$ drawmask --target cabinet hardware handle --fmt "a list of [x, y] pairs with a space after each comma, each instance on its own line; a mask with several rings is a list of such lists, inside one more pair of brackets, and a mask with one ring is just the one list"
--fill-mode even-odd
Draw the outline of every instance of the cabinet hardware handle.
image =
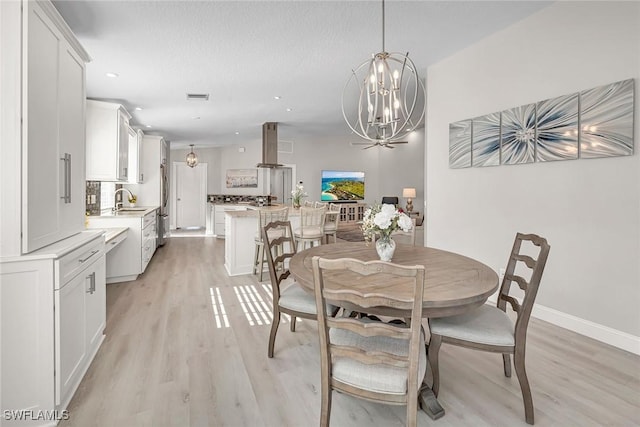
[[127, 178], [128, 176], [128, 168], [126, 167], [123, 168], [124, 172], [124, 177]]
[[67, 153], [64, 153], [64, 157], [59, 158], [64, 162], [64, 188], [63, 190], [64, 194], [60, 197], [64, 202], [66, 204], [71, 203], [71, 154]]
[[91, 274], [87, 276], [87, 280], [88, 278], [90, 282], [89, 287], [89, 289], [85, 292], [91, 294], [93, 294], [94, 293], [96, 289], [95, 284], [96, 286], [95, 273], [96, 272], [92, 272]]
[[83, 263], [86, 261], [94, 255], [100, 251], [98, 250], [93, 250], [90, 255], [83, 259], [78, 260], [80, 261], [78, 262]]

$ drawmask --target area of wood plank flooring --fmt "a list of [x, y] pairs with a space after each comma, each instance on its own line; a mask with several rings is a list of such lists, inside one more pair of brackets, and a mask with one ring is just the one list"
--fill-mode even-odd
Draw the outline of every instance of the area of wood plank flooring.
[[[313, 426], [319, 423], [320, 391], [319, 354], [315, 321], [298, 320], [296, 332], [290, 332], [288, 323], [283, 323], [278, 332], [273, 359], [266, 358], [271, 309], [268, 274], [261, 284], [253, 275], [228, 277], [224, 268], [224, 240], [208, 237], [170, 238], [166, 245], [158, 250], [145, 273], [136, 281], [107, 285], [107, 318], [106, 339], [69, 405], [70, 417], [59, 426]], [[529, 330], [526, 364], [533, 394], [536, 426], [621, 426], [640, 425], [640, 357], [532, 318]], [[439, 399], [447, 414], [435, 422], [420, 411], [418, 421], [420, 426], [526, 426], [518, 379], [503, 377], [501, 356], [445, 345], [441, 348], [441, 390]], [[331, 426], [403, 426], [405, 421], [405, 407], [376, 404], [334, 393]]]

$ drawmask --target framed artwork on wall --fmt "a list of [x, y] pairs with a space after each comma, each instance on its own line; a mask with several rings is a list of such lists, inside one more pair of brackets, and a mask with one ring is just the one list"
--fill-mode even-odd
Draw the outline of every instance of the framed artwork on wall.
[[500, 141], [501, 113], [497, 112], [473, 119], [472, 130], [472, 164], [474, 167], [495, 166], [500, 165]]
[[517, 107], [502, 112], [501, 127], [501, 164], [513, 164], [530, 163], [534, 162], [535, 156], [536, 113], [535, 112], [535, 103]]
[[226, 172], [226, 188], [258, 188], [258, 169], [228, 169]]
[[536, 148], [536, 162], [578, 159], [578, 153], [578, 94], [572, 94], [542, 101], [537, 103], [537, 125]]
[[472, 125], [472, 120], [465, 120], [450, 124], [449, 135], [449, 164], [451, 168], [466, 168], [471, 166]]
[[633, 124], [634, 102], [634, 80], [630, 79], [580, 92], [581, 115], [580, 120], [580, 158], [592, 158], [633, 155]]

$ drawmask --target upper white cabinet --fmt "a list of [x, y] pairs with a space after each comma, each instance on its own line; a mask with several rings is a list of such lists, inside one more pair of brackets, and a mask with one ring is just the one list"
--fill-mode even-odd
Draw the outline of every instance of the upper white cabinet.
[[140, 184], [144, 182], [144, 176], [142, 154], [142, 140], [145, 134], [140, 130], [136, 130], [132, 128], [129, 128], [129, 156], [128, 161], [129, 165], [128, 176], [128, 182], [132, 184]]
[[128, 181], [129, 167], [129, 121], [131, 116], [121, 104], [92, 100], [87, 100], [86, 128], [87, 142], [87, 159], [86, 179], [97, 181]]
[[0, 182], [3, 192], [0, 214], [2, 218], [0, 229], [0, 256], [14, 256], [31, 252], [84, 230], [85, 190], [85, 64], [89, 57], [50, 2], [16, 2], [0, 2], [0, 57], [2, 65], [0, 72], [0, 85], [2, 92], [0, 100]]

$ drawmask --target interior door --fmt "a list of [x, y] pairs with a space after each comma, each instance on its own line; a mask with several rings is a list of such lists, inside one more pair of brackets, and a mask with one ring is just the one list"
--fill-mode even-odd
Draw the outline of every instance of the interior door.
[[181, 162], [174, 162], [176, 189], [176, 228], [205, 228], [206, 201], [207, 163], [200, 163], [192, 168]]

